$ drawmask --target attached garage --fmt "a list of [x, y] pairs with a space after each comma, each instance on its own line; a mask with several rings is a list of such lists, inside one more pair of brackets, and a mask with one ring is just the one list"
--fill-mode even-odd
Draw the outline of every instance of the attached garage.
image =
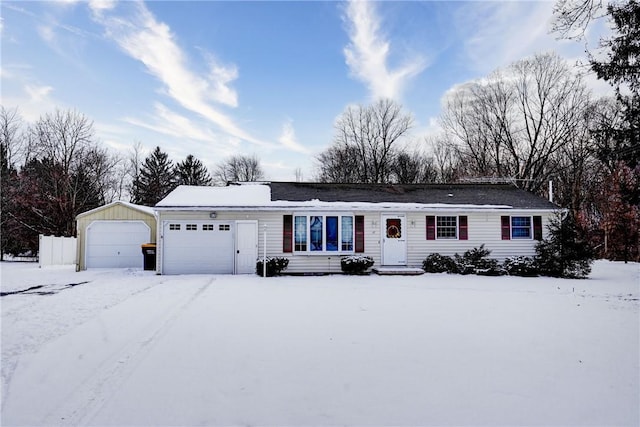
[[119, 201], [117, 201], [78, 215], [76, 219], [78, 236], [78, 249], [77, 270], [83, 270], [90, 268], [143, 268], [143, 259], [141, 248], [142, 244], [155, 242], [156, 236], [156, 220], [152, 208]]
[[163, 274], [234, 274], [234, 246], [235, 221], [174, 220], [174, 221], [163, 221], [163, 249], [162, 270]]

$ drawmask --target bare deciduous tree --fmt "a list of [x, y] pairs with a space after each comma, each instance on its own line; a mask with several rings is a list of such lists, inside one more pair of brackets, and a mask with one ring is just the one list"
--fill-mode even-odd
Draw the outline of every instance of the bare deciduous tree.
[[228, 182], [253, 182], [262, 180], [265, 176], [259, 160], [256, 155], [233, 155], [217, 165], [213, 175], [214, 181], [220, 185], [224, 185]]
[[412, 126], [413, 122], [411, 115], [403, 113], [401, 106], [392, 100], [382, 99], [369, 106], [349, 106], [338, 119], [335, 125], [336, 132], [332, 146], [317, 156], [317, 179], [326, 182], [357, 182], [378, 183], [389, 182], [391, 178], [391, 167], [394, 156], [395, 146], [408, 132]]
[[430, 145], [433, 151], [433, 157], [437, 173], [436, 182], [445, 183], [455, 182], [458, 174], [458, 159], [455, 148], [452, 144], [448, 143], [444, 138], [430, 138], [425, 140], [426, 143]]
[[391, 164], [391, 169], [392, 181], [396, 183], [405, 184], [425, 183], [436, 182], [438, 175], [436, 166], [433, 158], [417, 151], [400, 151], [395, 155]]
[[34, 191], [41, 199], [41, 208], [36, 208], [32, 199], [26, 195], [23, 198], [24, 206], [32, 210], [34, 223], [23, 221], [23, 225], [42, 232], [65, 236], [70, 236], [74, 234], [76, 215], [105, 203], [113, 194], [114, 176], [113, 172], [118, 160], [96, 142], [92, 122], [83, 114], [70, 110], [58, 110], [54, 113], [43, 116], [28, 129], [24, 164], [20, 173], [21, 186], [31, 185], [27, 191]]
[[7, 110], [4, 106], [0, 106], [0, 143], [3, 148], [4, 159], [9, 166], [18, 164], [24, 154], [25, 137], [22, 132], [23, 123], [21, 117], [17, 108]]
[[496, 72], [486, 79], [473, 82], [460, 90], [447, 102], [441, 123], [448, 137], [456, 144], [461, 162], [471, 176], [509, 177], [530, 191], [539, 192], [544, 188], [548, 179], [554, 172], [554, 157], [565, 144], [570, 144], [575, 136], [575, 127], [584, 126], [584, 113], [589, 103], [589, 97], [581, 78], [571, 72], [561, 58], [554, 54], [538, 54], [531, 58], [517, 61], [505, 70]]
[[552, 22], [551, 31], [558, 34], [561, 38], [574, 39], [580, 39], [584, 37], [588, 24], [594, 19], [604, 16], [606, 14], [602, 0], [558, 0], [555, 5], [553, 11], [554, 18]]

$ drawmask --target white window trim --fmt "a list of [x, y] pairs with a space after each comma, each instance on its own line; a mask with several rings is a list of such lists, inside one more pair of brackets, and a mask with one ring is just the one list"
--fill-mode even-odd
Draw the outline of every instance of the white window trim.
[[[459, 215], [435, 215], [435, 239], [438, 240], [448, 241], [459, 240]], [[438, 218], [440, 217], [455, 217], [456, 219], [455, 230], [455, 237], [439, 237], [438, 234]]]
[[[533, 240], [533, 216], [527, 215], [510, 215], [510, 234], [511, 240]], [[529, 218], [529, 236], [525, 237], [519, 236], [514, 236], [513, 232], [515, 227], [513, 225], [513, 218]], [[519, 226], [516, 228], [524, 228], [526, 227]]]
[[[300, 212], [293, 213], [292, 222], [292, 253], [300, 255], [351, 255], [355, 253], [355, 214], [350, 212]], [[323, 227], [322, 231], [323, 247], [323, 251], [311, 251], [311, 233], [310, 229], [311, 223], [310, 217], [319, 216], [323, 217]], [[338, 250], [334, 251], [330, 251], [326, 250], [326, 217], [333, 216], [338, 217]], [[295, 217], [307, 217], [306, 228], [306, 241], [307, 251], [296, 250], [295, 233]], [[342, 217], [352, 217], [352, 250], [342, 250]]]

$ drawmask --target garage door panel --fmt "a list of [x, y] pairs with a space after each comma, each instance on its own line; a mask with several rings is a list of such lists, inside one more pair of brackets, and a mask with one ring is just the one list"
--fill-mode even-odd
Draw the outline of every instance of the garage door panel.
[[86, 248], [86, 268], [143, 268], [141, 245], [150, 241], [150, 229], [143, 221], [95, 221], [87, 227]]
[[[233, 224], [228, 222], [212, 221], [172, 221], [164, 224], [163, 245], [163, 274], [185, 274], [189, 273], [202, 274], [228, 274], [233, 273], [234, 263], [234, 257]], [[187, 224], [191, 227], [196, 229], [187, 230]], [[174, 224], [173, 228], [181, 228], [171, 230], [170, 224]]]
[[118, 256], [129, 257], [134, 256], [140, 258], [142, 257], [141, 246], [135, 243], [135, 246], [131, 245], [126, 246], [124, 245], [104, 245], [94, 246], [91, 252], [91, 257], [105, 257]]

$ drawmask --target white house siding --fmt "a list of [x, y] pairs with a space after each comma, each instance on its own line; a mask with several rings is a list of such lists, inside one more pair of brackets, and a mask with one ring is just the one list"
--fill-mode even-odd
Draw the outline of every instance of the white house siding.
[[[341, 273], [340, 259], [345, 255], [331, 254], [316, 254], [312, 255], [291, 253], [282, 253], [282, 216], [288, 214], [293, 214], [293, 212], [282, 212], [278, 214], [279, 216], [279, 239], [278, 256], [283, 256], [289, 259], [289, 265], [286, 272], [291, 273]], [[365, 252], [361, 255], [366, 255], [370, 256], [374, 259], [375, 265], [379, 265], [381, 256], [379, 230], [380, 213], [371, 213], [349, 212], [355, 215], [363, 215], [365, 228]]]
[[[531, 256], [535, 255], [535, 246], [537, 241], [533, 239], [522, 239], [502, 240], [501, 233], [501, 216], [505, 215], [512, 216], [532, 216], [537, 215], [542, 216], [543, 237], [547, 237], [547, 226], [552, 213], [548, 211], [534, 211], [512, 210], [507, 209], [502, 211], [471, 212], [431, 211], [407, 214], [408, 234], [408, 265], [413, 266], [421, 266], [423, 261], [428, 255], [435, 253], [452, 256], [456, 253], [461, 254], [465, 251], [484, 244], [486, 248], [492, 251], [490, 256], [501, 261], [510, 256], [518, 255]], [[426, 240], [426, 215], [445, 216], [466, 215], [468, 219], [468, 240], [446, 239]]]
[[[262, 257], [264, 252], [264, 233], [266, 224], [267, 240], [267, 256], [274, 256], [285, 257], [290, 260], [286, 273], [325, 273], [332, 272], [337, 273], [341, 271], [340, 262], [341, 256], [325, 254], [321, 255], [307, 255], [283, 252], [283, 215], [292, 215], [299, 211], [269, 211], [265, 212], [233, 211], [221, 211], [213, 209], [205, 211], [160, 211], [157, 241], [161, 242], [161, 235], [164, 221], [203, 220], [209, 220], [210, 212], [216, 212], [215, 221], [258, 220], [258, 257]], [[379, 223], [380, 213], [365, 213], [365, 254], [373, 257], [377, 266], [380, 262]], [[163, 254], [159, 244], [157, 268], [161, 272]]]
[[[492, 251], [490, 256], [500, 260], [513, 255], [533, 256], [536, 241], [532, 239], [501, 240], [501, 215], [520, 216], [529, 216], [538, 215], [542, 216], [543, 236], [546, 236], [550, 211], [516, 210], [507, 209], [498, 211], [455, 212], [443, 210], [412, 212], [406, 213], [407, 243], [407, 266], [420, 267], [424, 259], [432, 252], [450, 256], [484, 244], [486, 248]], [[212, 209], [207, 211], [161, 211], [159, 216], [158, 241], [161, 242], [162, 223], [167, 220], [210, 220], [209, 213], [216, 211], [216, 221], [258, 220], [258, 256], [262, 258], [264, 251], [264, 233], [266, 224], [267, 240], [267, 256], [278, 256], [290, 259], [286, 273], [340, 273], [340, 255], [311, 255], [291, 253], [282, 253], [283, 215], [293, 215], [300, 211], [264, 211], [260, 212], [240, 211], [220, 211]], [[468, 219], [468, 240], [426, 240], [426, 215], [466, 215]], [[379, 266], [381, 261], [380, 229], [381, 212], [349, 212], [355, 215], [363, 215], [365, 227], [365, 251], [363, 255], [371, 256], [374, 260], [374, 266]], [[162, 264], [162, 250], [158, 248], [158, 269]]]

